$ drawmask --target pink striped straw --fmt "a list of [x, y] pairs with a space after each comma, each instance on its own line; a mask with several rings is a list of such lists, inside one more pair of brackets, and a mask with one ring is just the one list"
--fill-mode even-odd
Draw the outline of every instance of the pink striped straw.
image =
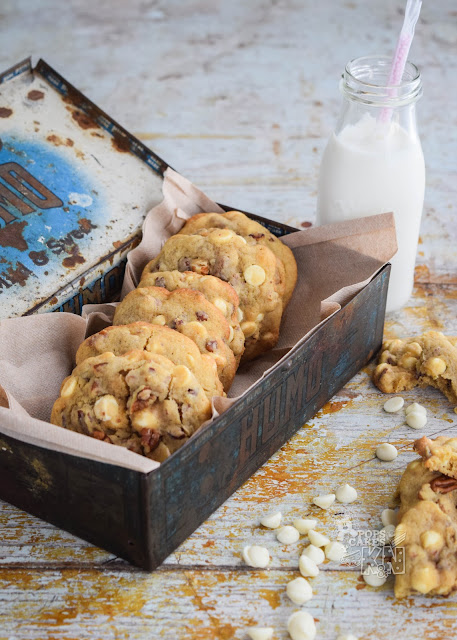
[[[422, 0], [407, 0], [404, 21], [397, 44], [388, 80], [388, 93], [389, 97], [394, 97], [397, 93], [395, 87], [400, 85], [403, 75], [409, 52], [413, 39], [416, 25], [419, 17], [422, 4]], [[384, 107], [379, 116], [379, 122], [386, 123], [391, 120], [392, 112], [392, 108]]]

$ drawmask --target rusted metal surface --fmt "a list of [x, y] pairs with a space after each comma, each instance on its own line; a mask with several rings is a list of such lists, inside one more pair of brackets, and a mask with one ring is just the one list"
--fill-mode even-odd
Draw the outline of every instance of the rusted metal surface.
[[71, 310], [77, 312], [85, 301], [101, 302], [111, 300], [118, 292], [127, 252], [140, 238], [143, 219], [149, 208], [161, 200], [162, 173], [166, 164], [85, 97], [41, 59], [34, 69], [27, 60], [0, 76], [0, 318], [52, 310]]

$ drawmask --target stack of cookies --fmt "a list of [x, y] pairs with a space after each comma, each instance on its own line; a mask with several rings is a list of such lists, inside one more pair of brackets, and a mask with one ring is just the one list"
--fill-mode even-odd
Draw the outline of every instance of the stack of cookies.
[[297, 274], [295, 259], [289, 248], [262, 226], [239, 212], [199, 214], [189, 219], [180, 232], [167, 240], [158, 256], [145, 266], [139, 286], [125, 297], [116, 309], [112, 326], [86, 339], [76, 353], [76, 368], [64, 382], [52, 412], [51, 423], [124, 447], [161, 462], [182, 445], [212, 415], [211, 397], [224, 395], [229, 390], [240, 362], [249, 360], [274, 347], [278, 339], [282, 313], [294, 290]]

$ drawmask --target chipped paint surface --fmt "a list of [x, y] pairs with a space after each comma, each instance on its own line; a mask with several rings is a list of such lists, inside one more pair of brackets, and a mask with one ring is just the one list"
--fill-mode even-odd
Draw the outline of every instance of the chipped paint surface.
[[[315, 2], [240, 0], [217, 4], [208, 0], [142, 2], [131, 0], [126, 21], [125, 2], [65, 3], [41, 0], [40, 11], [21, 12], [14, 2], [1, 9], [7, 23], [0, 58], [1, 70], [33, 49], [49, 60], [125, 126], [153, 146], [156, 151], [216, 199], [304, 229], [314, 222], [318, 162], [341, 105], [336, 83], [347, 59], [393, 46], [405, 2], [326, 0]], [[274, 533], [257, 525], [263, 514], [281, 509], [287, 522], [301, 515], [317, 515], [323, 531], [335, 537], [341, 520], [349, 516], [355, 528], [380, 528], [380, 511], [388, 505], [405, 464], [412, 459], [411, 441], [419, 434], [406, 426], [400, 416], [381, 411], [384, 399], [370, 383], [368, 366], [184, 543], [156, 573], [148, 574], [134, 569], [101, 550], [4, 503], [0, 505], [0, 636], [22, 640], [147, 640], [158, 638], [178, 640], [246, 640], [245, 627], [258, 624], [274, 626], [276, 640], [287, 640], [286, 619], [297, 608], [286, 598], [285, 585], [297, 575], [297, 557], [305, 542], [285, 547], [276, 542]], [[388, 316], [385, 331], [386, 337], [406, 337], [436, 326], [457, 336], [457, 247], [455, 158], [457, 119], [451, 108], [440, 118], [455, 83], [455, 2], [442, 0], [424, 4], [411, 54], [423, 71], [424, 96], [418, 105], [418, 121], [427, 167], [427, 182], [415, 294], [405, 310]], [[339, 633], [352, 633], [362, 640], [448, 640], [457, 636], [457, 597], [394, 601], [391, 578], [379, 591], [365, 586], [355, 570], [335, 569], [328, 562], [313, 583], [314, 598], [302, 607], [315, 616], [319, 640], [335, 640]], [[439, 392], [429, 389], [404, 393], [406, 402], [421, 401], [430, 412], [424, 435], [457, 434], [457, 416]], [[350, 505], [335, 505], [329, 513], [309, 505], [312, 497], [348, 481], [358, 489], [360, 500]], [[269, 547], [273, 564], [265, 571], [245, 568], [241, 561], [242, 546], [256, 541]], [[393, 463], [382, 463], [374, 457], [375, 446], [383, 440], [395, 444], [401, 453]], [[58, 144], [55, 151], [71, 155], [79, 147]], [[92, 127], [80, 131], [96, 140], [102, 132]], [[49, 16], [62, 17], [59, 31]], [[0, 111], [3, 126], [12, 116]]]
[[[125, 244], [139, 236], [144, 217], [150, 207], [162, 200], [161, 179], [147, 164], [131, 153], [129, 144], [120, 151], [119, 144], [113, 145], [114, 137], [104, 130], [76, 105], [69, 96], [62, 96], [42, 74], [26, 72], [0, 85], [0, 106], [6, 105], [11, 113], [0, 121], [0, 318], [21, 315], [35, 309], [56, 294], [58, 304], [66, 302], [61, 290], [81, 277], [93, 279], [99, 262], [107, 255], [118, 264], [122, 251], [115, 243]], [[98, 136], [92, 137], [93, 129], [97, 129]]]

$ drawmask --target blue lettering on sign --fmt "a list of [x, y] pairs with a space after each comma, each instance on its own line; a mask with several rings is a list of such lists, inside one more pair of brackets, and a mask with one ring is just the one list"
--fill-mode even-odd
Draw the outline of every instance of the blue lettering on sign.
[[85, 261], [83, 254], [91, 240], [91, 231], [102, 224], [104, 212], [101, 203], [101, 196], [94, 187], [91, 178], [81, 170], [81, 166], [71, 162], [58, 151], [50, 149], [48, 145], [19, 140], [13, 135], [8, 137], [2, 136], [0, 144], [0, 294], [32, 273], [39, 276], [45, 272], [58, 274]]

